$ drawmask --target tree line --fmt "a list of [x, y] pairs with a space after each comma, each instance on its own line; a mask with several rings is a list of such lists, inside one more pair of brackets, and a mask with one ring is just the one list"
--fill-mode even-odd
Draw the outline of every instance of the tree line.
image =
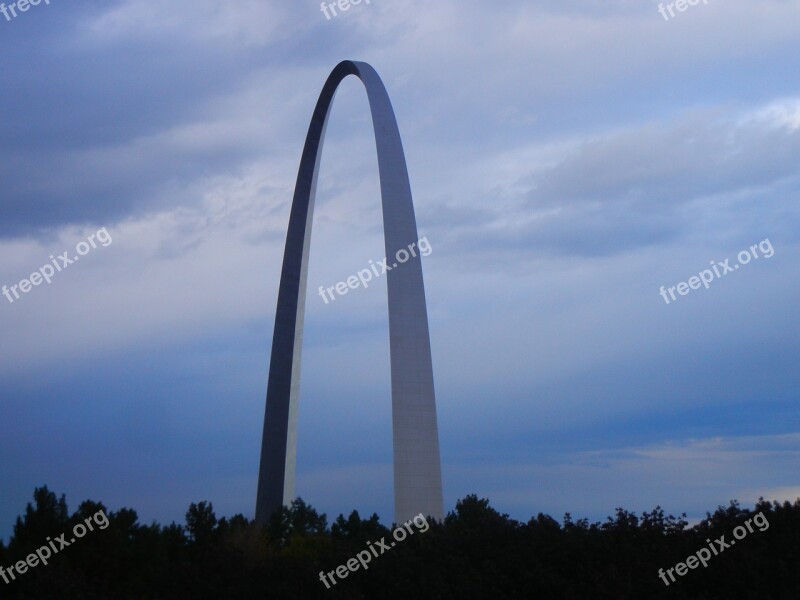
[[[620, 508], [602, 523], [565, 515], [560, 522], [542, 512], [523, 523], [493, 509], [488, 500], [471, 495], [459, 500], [441, 523], [428, 517], [429, 527], [370, 559], [369, 565], [326, 587], [320, 574], [330, 572], [383, 539], [386, 548], [394, 530], [381, 524], [376, 514], [363, 519], [356, 510], [331, 522], [300, 498], [276, 513], [265, 527], [241, 515], [218, 518], [210, 502], [191, 503], [183, 524], [141, 524], [134, 509], [108, 510], [102, 503], [86, 500], [71, 514], [64, 498], [44, 487], [34, 490], [33, 501], [17, 519], [8, 546], [0, 542], [0, 599], [194, 599], [309, 598], [487, 599], [506, 598], [583, 600], [588, 599], [690, 599], [797, 600], [800, 596], [800, 501], [779, 503], [760, 499], [751, 510], [731, 501], [690, 528], [685, 516], [666, 515], [660, 507], [640, 515]], [[716, 553], [702, 565], [676, 570], [669, 578], [664, 573], [705, 548]], [[36, 558], [45, 546], [52, 550], [45, 566]], [[770, 525], [767, 529], [752, 529], [757, 514]], [[728, 547], [717, 553], [719, 536]], [[733, 537], [746, 527], [750, 529], [744, 538]]]

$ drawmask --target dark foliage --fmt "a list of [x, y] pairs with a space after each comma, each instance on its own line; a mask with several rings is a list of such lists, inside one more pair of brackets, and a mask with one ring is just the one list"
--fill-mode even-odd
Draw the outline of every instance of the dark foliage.
[[[50, 558], [7, 584], [0, 578], [0, 598], [115, 600], [298, 598], [492, 599], [496, 598], [555, 599], [720, 599], [797, 600], [800, 596], [800, 503], [770, 503], [761, 499], [751, 511], [732, 501], [690, 529], [683, 517], [666, 516], [660, 506], [639, 516], [621, 509], [601, 524], [565, 515], [561, 523], [541, 513], [524, 524], [494, 510], [487, 500], [471, 495], [458, 502], [441, 524], [427, 518], [428, 530], [412, 524], [415, 533], [356, 571], [327, 589], [320, 579], [320, 571], [331, 572], [379, 540], [393, 541], [392, 530], [381, 525], [376, 514], [365, 520], [355, 511], [328, 526], [327, 519], [300, 499], [275, 514], [265, 528], [240, 515], [218, 519], [210, 502], [190, 505], [184, 525], [141, 525], [134, 510], [109, 511], [100, 503], [84, 501], [71, 516], [65, 501], [44, 487], [34, 490], [34, 501], [17, 520], [8, 547], [0, 543], [0, 565], [7, 570], [64, 533], [68, 543], [82, 524], [91, 523], [94, 529]], [[667, 586], [658, 575], [707, 547], [723, 534], [730, 543], [735, 529], [748, 523], [755, 529], [733, 545]], [[753, 517], [761, 512], [769, 527], [754, 528]]]

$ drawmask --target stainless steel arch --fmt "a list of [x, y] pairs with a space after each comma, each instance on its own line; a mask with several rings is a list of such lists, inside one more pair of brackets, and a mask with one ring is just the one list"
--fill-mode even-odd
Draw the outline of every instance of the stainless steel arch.
[[[296, 436], [307, 267], [316, 187], [321, 151], [331, 104], [339, 83], [349, 75], [356, 75], [366, 87], [375, 134], [379, 169], [386, 255], [391, 263], [397, 251], [419, 241], [410, 186], [402, 144], [394, 113], [385, 87], [374, 69], [364, 62], [344, 61], [334, 68], [323, 87], [311, 120], [300, 164], [289, 222], [277, 305], [269, 374], [255, 520], [265, 523], [273, 512], [293, 499], [296, 456]], [[441, 519], [443, 515], [441, 471], [429, 331], [420, 254], [387, 273], [390, 343], [393, 435], [395, 519], [399, 524], [420, 513]]]

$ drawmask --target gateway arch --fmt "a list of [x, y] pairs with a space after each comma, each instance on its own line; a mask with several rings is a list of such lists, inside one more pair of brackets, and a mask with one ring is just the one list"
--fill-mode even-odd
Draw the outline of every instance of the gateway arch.
[[[279, 289], [269, 372], [255, 520], [263, 524], [281, 506], [289, 504], [294, 497], [300, 371], [309, 248], [316, 188], [322, 146], [330, 108], [337, 88], [345, 76], [354, 75], [361, 80], [367, 92], [377, 147], [386, 256], [391, 261], [398, 251], [419, 241], [410, 186], [400, 134], [387, 92], [377, 72], [364, 62], [343, 61], [334, 68], [324, 85], [313, 114], [304, 146], [291, 209]], [[392, 406], [395, 523], [403, 522], [420, 513], [441, 519], [443, 515], [441, 472], [430, 342], [421, 260], [418, 253], [402, 265], [387, 272]]]

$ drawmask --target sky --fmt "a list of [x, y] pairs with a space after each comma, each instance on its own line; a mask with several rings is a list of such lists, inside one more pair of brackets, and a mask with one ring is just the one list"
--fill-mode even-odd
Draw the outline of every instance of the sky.
[[[0, 296], [0, 538], [6, 539], [37, 485], [65, 494], [71, 509], [90, 497], [113, 510], [134, 507], [143, 523], [182, 521], [189, 503], [210, 500], [219, 515], [253, 515], [272, 330], [290, 203], [308, 122], [326, 76], [341, 59], [365, 60], [380, 73], [393, 103], [406, 153], [419, 231], [431, 246], [423, 265], [430, 325], [446, 510], [473, 492], [520, 521], [540, 513], [602, 520], [618, 507], [640, 512], [656, 507], [696, 520], [728, 501], [785, 500], [800, 497], [800, 334], [798, 264], [800, 257], [800, 0], [708, 0], [678, 11], [648, 0], [366, 1], [327, 17], [317, 1], [50, 1], [0, 21], [0, 283], [9, 294]], [[377, 512], [387, 524], [393, 515], [388, 320], [385, 277], [326, 303], [315, 293], [384, 258], [375, 138], [363, 86], [350, 76], [337, 92], [323, 150], [310, 258], [298, 436], [297, 494], [326, 515]]]

